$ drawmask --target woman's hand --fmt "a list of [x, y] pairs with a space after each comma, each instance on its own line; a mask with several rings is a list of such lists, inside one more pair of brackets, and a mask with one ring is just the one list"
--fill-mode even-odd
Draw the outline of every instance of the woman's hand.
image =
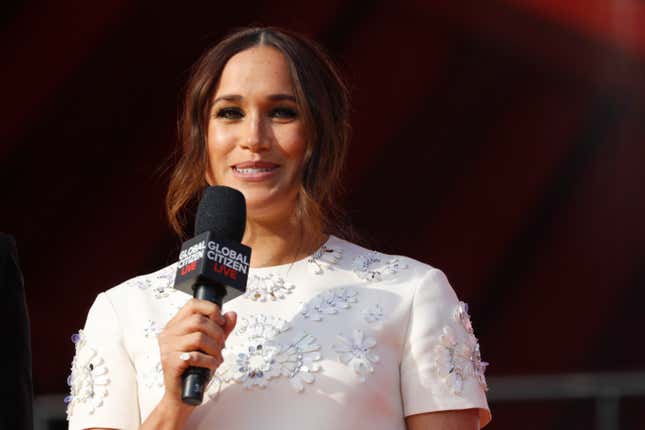
[[192, 410], [193, 406], [181, 402], [182, 382], [181, 376], [189, 366], [207, 368], [214, 372], [222, 361], [221, 351], [224, 347], [226, 339], [236, 325], [236, 315], [233, 311], [222, 315], [218, 306], [208, 301], [196, 299], [190, 299], [167, 324], [158, 337], [164, 378], [165, 392], [162, 402], [167, 406], [175, 407], [179, 410]]

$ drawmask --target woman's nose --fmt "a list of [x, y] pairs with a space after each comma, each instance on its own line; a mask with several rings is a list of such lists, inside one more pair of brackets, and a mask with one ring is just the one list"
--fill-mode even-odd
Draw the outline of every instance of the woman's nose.
[[241, 143], [243, 147], [252, 151], [261, 151], [270, 148], [270, 140], [267, 133], [267, 125], [261, 115], [251, 115], [248, 119], [245, 127], [244, 128], [244, 135], [241, 140]]

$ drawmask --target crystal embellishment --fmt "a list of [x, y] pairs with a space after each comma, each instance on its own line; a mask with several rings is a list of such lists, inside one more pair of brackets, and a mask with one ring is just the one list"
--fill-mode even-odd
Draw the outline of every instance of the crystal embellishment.
[[340, 334], [337, 337], [341, 344], [331, 346], [338, 355], [338, 359], [343, 363], [351, 366], [361, 381], [364, 381], [367, 374], [374, 371], [374, 364], [378, 363], [381, 358], [371, 349], [376, 345], [376, 341], [373, 337], [367, 336], [361, 329], [354, 329], [352, 337]]
[[176, 273], [176, 264], [173, 264], [147, 276], [139, 276], [128, 281], [128, 284], [135, 286], [143, 290], [147, 290], [150, 289], [156, 299], [162, 299], [168, 297], [170, 293], [176, 291], [173, 287]]
[[453, 319], [460, 323], [464, 328], [468, 334], [474, 334], [474, 332], [468, 311], [468, 305], [464, 302], [460, 301], [454, 310]]
[[438, 375], [454, 394], [458, 395], [462, 393], [466, 379], [472, 377], [478, 382], [482, 389], [486, 390], [485, 370], [488, 363], [482, 361], [479, 344], [474, 334], [467, 307], [464, 302], [459, 302], [453, 313], [453, 319], [460, 324], [459, 331], [450, 326], [445, 326], [434, 349], [435, 354], [434, 367]]
[[155, 321], [151, 320], [149, 320], [144, 328], [144, 337], [147, 339], [155, 339], [160, 333], [162, 329], [158, 325]]
[[156, 299], [162, 299], [168, 297], [171, 291], [173, 291], [172, 284], [168, 282], [168, 278], [156, 277], [151, 280], [152, 287], [152, 291]]
[[383, 255], [373, 251], [366, 254], [358, 256], [353, 260], [352, 269], [357, 276], [361, 279], [370, 282], [377, 282], [383, 280], [384, 278], [397, 273], [402, 270], [407, 268], [407, 265], [402, 263], [396, 258], [387, 261], [383, 261]]
[[[144, 370], [141, 375], [144, 386], [149, 389], [158, 388], [164, 388], [163, 374], [163, 370], [161, 362], [158, 356], [157, 359]], [[152, 361], [150, 357], [146, 357], [148, 361]]]
[[93, 414], [95, 410], [103, 404], [103, 399], [107, 396], [108, 392], [107, 387], [110, 381], [107, 367], [95, 348], [88, 344], [85, 333], [81, 330], [72, 336], [72, 340], [75, 344], [75, 355], [72, 363], [71, 374], [68, 378], [68, 383], [70, 387], [70, 395], [65, 398], [67, 405], [67, 415], [68, 419], [73, 413], [75, 409], [81, 405], [85, 406], [90, 414]]
[[357, 302], [357, 292], [350, 288], [336, 288], [324, 291], [318, 294], [310, 301], [304, 304], [301, 310], [301, 315], [306, 318], [316, 321], [322, 321], [324, 316], [336, 314], [341, 310], [348, 309], [353, 304]]
[[266, 387], [270, 380], [277, 378], [287, 378], [295, 391], [300, 392], [304, 391], [304, 384], [312, 384], [316, 378], [314, 374], [320, 370], [319, 362], [321, 358], [320, 347], [313, 336], [303, 332], [296, 334], [289, 342], [281, 342], [276, 338], [291, 328], [286, 321], [279, 318], [262, 315], [253, 315], [242, 319], [239, 326], [232, 335], [242, 337], [241, 342], [235, 342], [235, 347], [222, 349], [224, 360], [221, 366], [216, 370], [216, 378], [220, 381], [238, 383], [249, 389], [255, 387], [262, 388]]
[[342, 258], [343, 252], [342, 248], [331, 248], [323, 244], [311, 257], [307, 258], [307, 264], [311, 272], [317, 275], [323, 274], [325, 269], [332, 269], [335, 264]]
[[284, 299], [286, 295], [290, 294], [295, 287], [293, 284], [287, 284], [285, 280], [281, 277], [275, 276], [272, 273], [267, 275], [253, 275], [249, 280], [244, 297], [251, 300], [264, 302], [268, 300], [274, 301], [278, 299]]
[[384, 312], [382, 308], [379, 304], [375, 304], [375, 305], [368, 308], [363, 309], [361, 312], [362, 317], [368, 324], [372, 324], [382, 320], [384, 316]]

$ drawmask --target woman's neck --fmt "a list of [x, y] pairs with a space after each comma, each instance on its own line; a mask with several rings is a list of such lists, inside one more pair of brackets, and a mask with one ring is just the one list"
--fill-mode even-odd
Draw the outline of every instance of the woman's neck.
[[319, 231], [314, 231], [304, 222], [299, 221], [295, 215], [271, 222], [248, 217], [243, 243], [252, 248], [251, 267], [265, 267], [291, 263], [312, 254], [326, 241], [327, 236]]

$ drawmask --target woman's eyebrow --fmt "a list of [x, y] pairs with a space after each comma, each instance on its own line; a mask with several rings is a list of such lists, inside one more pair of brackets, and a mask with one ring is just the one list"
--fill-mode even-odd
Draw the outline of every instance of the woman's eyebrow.
[[214, 104], [221, 100], [230, 101], [239, 101], [243, 99], [244, 98], [240, 95], [236, 95], [232, 94], [233, 95], [223, 95], [218, 97], [213, 100], [213, 104]]
[[[267, 98], [272, 101], [278, 101], [287, 100], [291, 101], [296, 102], [296, 98], [290, 94], [281, 93], [277, 94], [270, 94]], [[218, 97], [213, 100], [213, 104], [217, 103], [217, 102], [222, 100], [231, 102], [232, 101], [238, 102], [244, 99], [241, 95], [233, 94], [229, 94], [227, 95], [223, 95]]]

